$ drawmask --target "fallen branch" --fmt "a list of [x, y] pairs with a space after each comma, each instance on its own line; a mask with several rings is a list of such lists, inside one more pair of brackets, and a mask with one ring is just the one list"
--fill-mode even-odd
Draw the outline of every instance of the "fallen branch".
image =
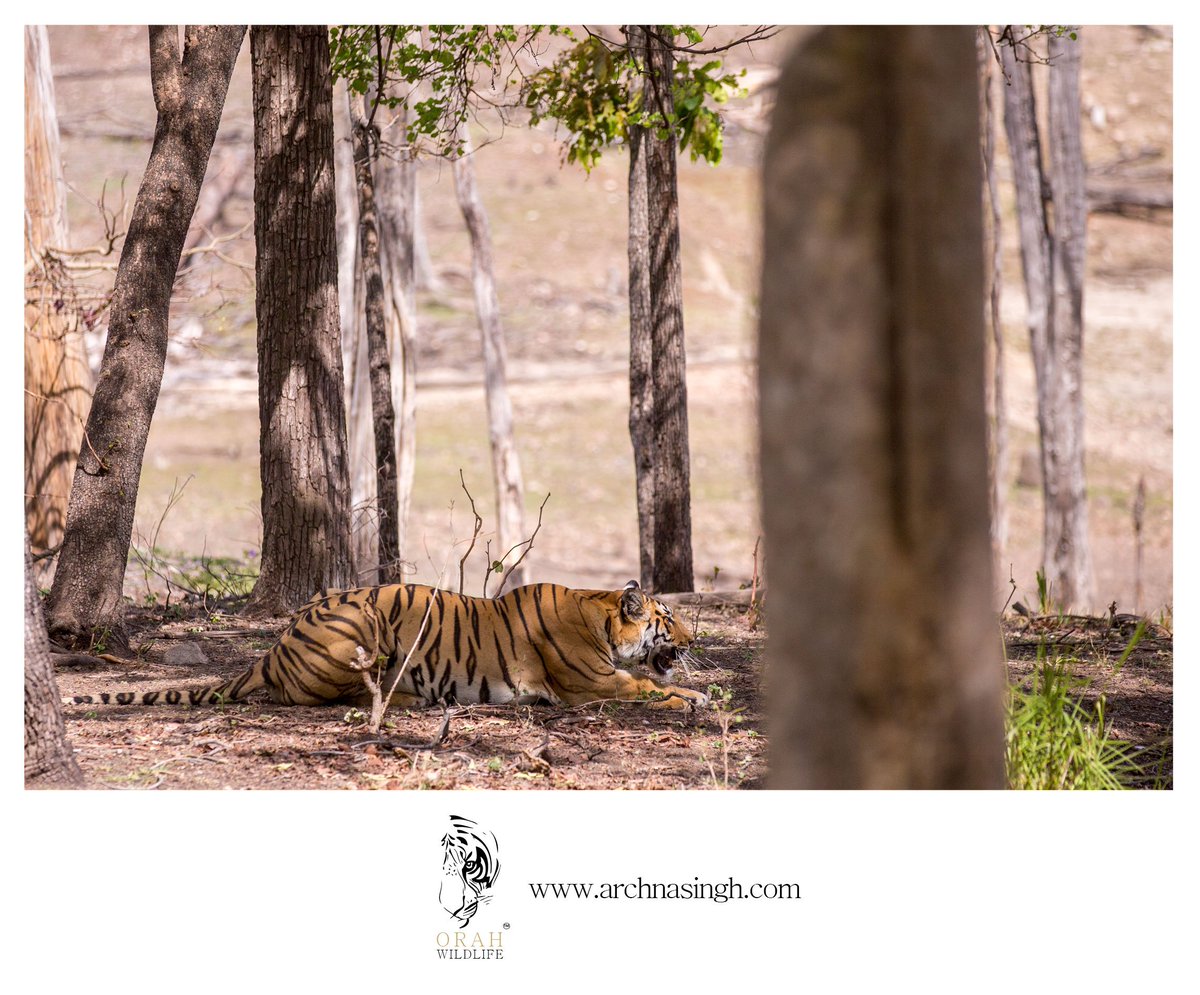
[[655, 595], [656, 599], [672, 607], [714, 606], [735, 607], [748, 607], [756, 604], [761, 605], [764, 599], [765, 588], [760, 587], [755, 590], [748, 589], [729, 591], [697, 592], [683, 592]]

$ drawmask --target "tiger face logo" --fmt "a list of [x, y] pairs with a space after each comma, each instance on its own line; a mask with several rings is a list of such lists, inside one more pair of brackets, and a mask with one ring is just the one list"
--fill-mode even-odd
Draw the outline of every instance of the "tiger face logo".
[[491, 833], [478, 827], [474, 821], [452, 814], [450, 831], [443, 836], [441, 843], [443, 852], [442, 879], [439, 891], [439, 903], [461, 927], [467, 926], [481, 904], [491, 900], [490, 891], [499, 874], [498, 843]]

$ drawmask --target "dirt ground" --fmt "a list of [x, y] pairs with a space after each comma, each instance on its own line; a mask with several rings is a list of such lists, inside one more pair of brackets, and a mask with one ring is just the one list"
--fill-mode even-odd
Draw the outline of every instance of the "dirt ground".
[[[698, 625], [704, 668], [683, 683], [730, 688], [741, 720], [723, 734], [713, 714], [681, 720], [630, 703], [577, 710], [471, 708], [453, 715], [440, 744], [441, 713], [403, 715], [381, 744], [331, 709], [280, 708], [256, 701], [211, 712], [164, 708], [69, 714], [68, 727], [89, 777], [109, 787], [734, 787], [761, 783], [766, 751], [759, 686], [763, 633], [747, 631], [742, 615], [704, 611]], [[546, 522], [528, 562], [531, 580], [616, 587], [638, 573], [632, 456], [627, 432], [626, 159], [613, 150], [590, 175], [562, 163], [554, 131], [484, 118], [478, 125], [477, 175], [493, 231], [517, 437], [530, 521], [548, 492]], [[233, 675], [270, 644], [274, 631], [246, 636], [245, 623], [189, 606], [160, 633], [164, 581], [185, 557], [226, 556], [252, 567], [261, 531], [252, 281], [251, 176], [242, 175], [210, 233], [223, 239], [220, 254], [199, 254], [177, 286], [167, 367], [143, 469], [126, 594], [135, 605], [134, 642], [155, 644], [135, 666], [60, 672], [63, 693]], [[1159, 211], [1089, 217], [1085, 381], [1089, 508], [1098, 598], [1087, 610], [1143, 611], [1170, 630], [1173, 610], [1172, 213]], [[755, 347], [760, 212], [759, 169], [775, 65], [786, 38], [731, 58], [748, 69], [748, 95], [730, 102], [725, 160], [716, 168], [681, 160], [680, 183], [696, 587], [733, 589], [750, 581], [759, 534]], [[422, 219], [436, 282], [419, 299], [417, 468], [410, 534], [411, 579], [432, 582], [469, 529], [458, 474], [463, 467], [482, 510], [492, 498], [480, 352], [471, 292], [469, 251], [448, 168], [436, 161], [421, 166]], [[50, 27], [74, 245], [100, 242], [97, 202], [132, 204], [154, 128], [144, 29], [137, 27]], [[1108, 26], [1084, 31], [1084, 142], [1090, 177], [1135, 186], [1172, 182], [1172, 29]], [[1008, 562], [1019, 600], [1034, 604], [1041, 531], [1041, 489], [1028, 467], [1037, 449], [1036, 413], [1016, 240], [1009, 213], [1003, 236], [1003, 318], [1010, 441]], [[1170, 638], [1110, 677], [1112, 646], [1093, 637], [1083, 667], [1106, 692], [1115, 733], [1152, 752], [1171, 734]], [[209, 174], [240, 169], [251, 138], [248, 52], [242, 51]], [[168, 665], [160, 652], [184, 636], [200, 644], [208, 663]], [[1140, 586], [1131, 516], [1139, 479], [1147, 493]], [[999, 171], [1006, 210], [1013, 204], [1001, 134]], [[1021, 675], [1024, 637], [1012, 632], [1012, 674]], [[1010, 594], [1008, 576], [997, 577], [996, 611]], [[89, 279], [101, 296], [112, 273], [101, 268]]]

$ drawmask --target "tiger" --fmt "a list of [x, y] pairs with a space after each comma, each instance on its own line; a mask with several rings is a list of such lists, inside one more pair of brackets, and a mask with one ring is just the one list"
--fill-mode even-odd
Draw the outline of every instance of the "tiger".
[[[634, 580], [620, 590], [586, 590], [545, 583], [518, 587], [498, 598], [473, 597], [419, 584], [396, 584], [327, 591], [312, 597], [264, 656], [239, 675], [220, 684], [141, 692], [107, 692], [63, 698], [70, 705], [207, 705], [239, 701], [264, 688], [275, 703], [286, 705], [370, 704], [373, 698], [363, 673], [377, 677], [378, 691], [397, 707], [415, 709], [436, 704], [547, 703], [567, 706], [602, 700], [647, 700], [653, 708], [684, 709], [708, 707], [707, 694], [668, 683], [675, 661], [688, 658], [689, 632], [666, 604], [645, 594]], [[623, 667], [643, 662], [663, 680], [636, 675]]]

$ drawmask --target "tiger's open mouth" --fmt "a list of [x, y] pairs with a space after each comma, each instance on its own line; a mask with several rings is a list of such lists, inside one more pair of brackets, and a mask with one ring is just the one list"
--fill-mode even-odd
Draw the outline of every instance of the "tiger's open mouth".
[[670, 675], [678, 655], [678, 648], [671, 643], [653, 646], [650, 650], [647, 658], [650, 665], [656, 672], [664, 677]]

